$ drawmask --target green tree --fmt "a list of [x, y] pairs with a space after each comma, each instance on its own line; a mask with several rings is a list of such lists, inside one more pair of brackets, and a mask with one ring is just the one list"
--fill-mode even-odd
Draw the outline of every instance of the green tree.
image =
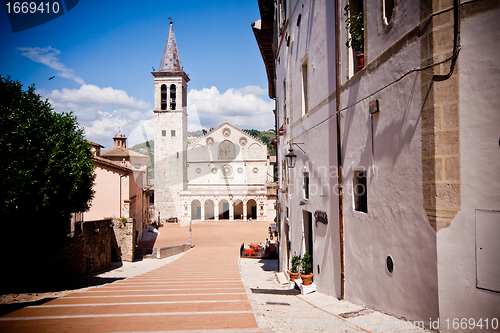
[[39, 95], [34, 92], [34, 84], [24, 91], [21, 82], [0, 76], [0, 155], [4, 162], [4, 169], [2, 173], [0, 193], [3, 203], [0, 209], [4, 231], [11, 229], [20, 230], [28, 237], [35, 234], [37, 238], [60, 236], [65, 235], [71, 213], [86, 211], [93, 196], [94, 169], [93, 156], [89, 143], [85, 140], [83, 130], [78, 128], [78, 123], [72, 113], [54, 113], [48, 100], [43, 101]]

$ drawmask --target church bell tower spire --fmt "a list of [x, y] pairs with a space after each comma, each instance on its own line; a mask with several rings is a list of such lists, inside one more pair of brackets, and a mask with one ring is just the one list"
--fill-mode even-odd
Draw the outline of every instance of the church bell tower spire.
[[159, 71], [182, 71], [182, 68], [176, 41], [175, 34], [173, 28], [173, 23], [174, 22], [170, 21], [169, 29], [167, 37], [163, 51], [162, 57], [160, 62]]
[[160, 215], [162, 221], [175, 216], [180, 220], [183, 212], [180, 192], [187, 188], [187, 115], [186, 111], [187, 99], [187, 84], [189, 78], [182, 68], [173, 27], [173, 23], [170, 19], [169, 28], [158, 71], [153, 71], [154, 81], [154, 153], [155, 157], [154, 184], [154, 195], [156, 216]]

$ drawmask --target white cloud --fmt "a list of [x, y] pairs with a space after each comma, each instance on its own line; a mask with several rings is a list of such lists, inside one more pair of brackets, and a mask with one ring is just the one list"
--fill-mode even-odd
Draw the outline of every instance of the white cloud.
[[204, 88], [201, 90], [190, 90], [188, 94], [188, 101], [190, 106], [195, 106], [202, 127], [207, 128], [215, 127], [226, 120], [240, 128], [245, 129], [255, 128], [261, 130], [266, 130], [274, 127], [274, 118], [273, 114], [274, 102], [265, 96], [266, 91], [260, 87], [254, 86], [249, 86], [239, 89], [228, 89], [225, 93], [220, 93], [216, 87], [212, 86], [211, 88]]
[[[153, 123], [152, 125], [153, 114], [150, 103], [140, 100], [128, 95], [126, 91], [114, 89], [112, 87], [102, 88], [92, 85], [83, 84], [79, 89], [70, 89], [54, 90], [44, 95], [49, 101], [56, 112], [66, 112], [73, 111], [76, 116], [78, 121], [85, 131], [86, 137], [91, 141], [104, 145], [107, 149], [112, 147], [112, 138], [117, 131], [119, 127], [128, 138], [127, 143], [129, 147], [145, 141], [144, 136], [148, 139], [153, 139]], [[143, 126], [145, 134], [143, 134]]]
[[88, 106], [92, 105], [109, 105], [113, 104], [121, 107], [128, 108], [146, 109], [151, 107], [150, 103], [148, 103], [130, 96], [129, 97], [126, 91], [114, 89], [110, 87], [101, 88], [94, 85], [83, 84], [79, 89], [70, 89], [64, 88], [60, 91], [58, 90], [54, 90], [47, 96], [52, 100], [56, 100], [60, 103], [65, 103], [84, 104]]
[[[119, 128], [128, 138], [127, 143], [128, 147], [154, 138], [154, 117], [151, 104], [140, 99], [135, 98], [122, 90], [113, 89], [112, 87], [102, 88], [92, 85], [83, 84], [79, 89], [70, 89], [54, 90], [48, 93], [44, 91], [42, 95], [49, 100], [56, 112], [65, 112], [74, 111], [78, 121], [85, 131], [86, 137], [91, 141], [104, 145], [106, 149], [112, 148], [113, 142], [112, 138]], [[256, 86], [249, 86], [239, 89], [229, 89], [221, 94], [216, 87], [192, 90], [188, 94], [188, 131], [195, 131], [202, 128], [209, 129], [219, 125], [226, 120], [242, 129], [253, 129], [266, 130], [274, 127], [274, 120], [273, 116], [274, 102], [268, 98], [264, 89]]]
[[49, 46], [44, 48], [36, 47], [21, 47], [17, 49], [22, 51], [22, 55], [28, 58], [33, 61], [46, 65], [58, 71], [57, 75], [63, 77], [73, 80], [79, 84], [83, 84], [84, 80], [74, 74], [72, 69], [67, 68], [64, 64], [61, 63], [57, 56], [57, 55], [61, 54], [61, 51], [55, 48]]

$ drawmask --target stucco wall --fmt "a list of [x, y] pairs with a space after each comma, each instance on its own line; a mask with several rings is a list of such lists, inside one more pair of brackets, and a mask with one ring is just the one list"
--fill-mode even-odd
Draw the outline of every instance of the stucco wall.
[[[438, 317], [436, 238], [423, 209], [420, 116], [420, 77], [416, 72], [372, 97], [364, 99], [382, 87], [392, 82], [408, 71], [420, 65], [420, 44], [414, 43], [404, 47], [399, 54], [371, 69], [369, 74], [365, 71], [341, 88], [341, 129], [344, 198], [343, 202], [345, 249], [345, 297], [353, 302], [416, 320], [428, 320]], [[295, 252], [302, 254], [305, 250], [304, 212], [327, 211], [329, 225], [312, 223], [315, 283], [320, 291], [340, 297], [340, 250], [337, 177], [335, 99], [335, 37], [333, 21], [328, 19], [335, 14], [332, 1], [317, 1], [300, 3], [290, 17], [287, 33], [291, 37], [289, 48], [282, 42], [278, 56], [282, 60], [276, 65], [277, 83], [278, 125], [286, 124], [285, 115], [291, 119], [279, 143], [296, 142], [305, 153], [293, 145], [297, 158], [296, 168], [290, 171], [290, 178], [294, 183], [288, 185], [287, 193], [280, 193], [282, 228], [287, 231], [286, 212], [288, 207], [289, 217], [288, 229], [292, 241], [291, 256]], [[372, 46], [367, 58], [374, 59], [387, 47], [391, 45], [419, 21], [419, 10], [408, 3], [399, 8], [399, 15], [390, 33], [375, 25], [371, 29]], [[353, 206], [352, 184], [355, 170], [372, 168], [377, 173], [369, 172], [368, 187], [368, 214], [354, 211]], [[340, 42], [341, 84], [346, 83], [349, 63], [349, 51], [345, 46], [346, 32], [341, 11]], [[308, 76], [308, 114], [302, 115], [301, 66], [307, 63]], [[373, 131], [373, 154], [371, 120], [368, 111], [368, 102], [373, 99], [381, 100], [381, 113], [374, 116]], [[303, 171], [309, 171], [310, 189], [319, 188], [303, 205]], [[386, 270], [386, 258], [390, 254], [395, 262], [395, 271], [390, 275]], [[278, 159], [279, 168], [288, 149], [288, 145], [281, 144]], [[381, 19], [380, 7], [374, 8], [368, 19]], [[286, 80], [286, 110], [283, 110], [284, 101], [283, 80]], [[327, 177], [318, 172], [324, 165], [328, 170]], [[330, 191], [328, 197], [321, 192], [328, 186]], [[282, 258], [282, 267], [287, 267], [286, 259]], [[301, 13], [300, 27], [295, 23]], [[286, 246], [282, 244], [281, 252], [285, 254]], [[380, 39], [382, 45], [375, 45]]]
[[120, 201], [120, 176], [125, 172], [119, 172], [111, 167], [99, 164], [95, 169], [96, 177], [94, 185], [95, 196], [92, 201], [90, 210], [84, 213], [84, 221], [99, 220], [108, 217], [120, 217], [121, 206]]
[[[309, 232], [303, 218], [308, 212], [312, 214], [313, 267], [314, 279], [318, 291], [341, 297], [340, 276], [340, 252], [339, 215], [337, 167], [335, 101], [333, 97], [335, 92], [334, 21], [330, 19], [334, 14], [333, 2], [325, 1], [313, 2], [304, 2], [303, 8], [299, 0], [299, 5], [290, 4], [289, 25], [281, 44], [278, 56], [281, 60], [276, 66], [277, 82], [276, 96], [278, 117], [278, 127], [285, 125], [285, 133], [279, 139], [277, 166], [280, 177], [279, 189], [286, 189], [286, 194], [279, 190], [281, 228], [280, 259], [280, 267], [284, 270], [288, 269], [290, 257], [296, 253], [301, 256], [307, 250], [305, 237]], [[308, 113], [302, 117], [302, 81], [301, 66], [307, 63], [308, 99]], [[296, 168], [283, 170], [283, 162], [290, 146], [288, 142], [298, 143], [291, 146], [297, 157]], [[315, 223], [314, 216], [315, 211], [326, 212], [329, 224]], [[304, 172], [309, 173], [309, 198], [305, 201], [304, 186]], [[288, 253], [287, 240], [291, 240], [291, 247]], [[286, 44], [286, 36], [290, 36], [290, 44]], [[288, 184], [285, 178], [283, 172], [288, 173]], [[301, 17], [299, 26], [295, 23]]]
[[[414, 74], [373, 96], [380, 104], [380, 113], [370, 116], [368, 99], [342, 112], [343, 182], [344, 193], [343, 208], [345, 227], [346, 299], [369, 307], [373, 307], [394, 315], [425, 321], [438, 317], [437, 280], [435, 233], [429, 224], [423, 207], [421, 154], [419, 74]], [[367, 170], [367, 194], [368, 206], [367, 213], [354, 210], [354, 171]], [[388, 79], [383, 77], [387, 69], [383, 67], [370, 75], [378, 80], [360, 81], [365, 86], [359, 90], [373, 91], [380, 87], [380, 82]], [[386, 267], [386, 259], [389, 255], [394, 260], [394, 271], [390, 274]], [[399, 60], [404, 63], [403, 54]]]
[[[453, 54], [453, 1], [396, 1], [392, 24], [384, 26], [381, 1], [364, 1], [366, 31], [365, 68], [356, 74], [350, 73], [350, 52], [345, 46], [347, 36], [343, 14], [346, 1], [340, 1], [340, 101], [344, 196], [343, 203], [345, 246], [345, 296], [347, 300], [394, 315], [428, 323], [440, 318], [442, 326], [445, 319], [498, 318], [499, 293], [476, 288], [476, 252], [477, 210], [500, 212], [499, 169], [500, 99], [498, 93], [500, 68], [495, 58], [499, 50], [499, 10], [484, 11], [499, 5], [493, 1], [482, 0], [462, 5], [462, 48], [457, 66], [459, 74], [445, 80], [433, 79], [433, 74], [445, 75], [451, 62], [421, 71], [411, 71], [442, 60]], [[280, 267], [287, 270], [290, 255], [304, 253], [305, 242], [304, 211], [327, 210], [329, 225], [312, 226], [315, 281], [319, 291], [340, 297], [340, 269], [338, 199], [334, 192], [326, 200], [321, 193], [303, 200], [303, 171], [310, 172], [310, 187], [336, 184], [337, 178], [318, 175], [313, 168], [325, 165], [331, 170], [336, 170], [335, 80], [335, 40], [332, 1], [291, 1], [288, 24], [282, 35], [277, 32], [276, 95], [278, 129], [284, 124], [285, 135], [279, 137], [277, 164], [280, 175], [280, 223], [281, 228]], [[366, 213], [355, 210], [353, 190], [354, 171], [368, 170], [367, 188], [368, 208]], [[297, 156], [296, 168], [288, 171], [291, 184], [287, 183], [282, 164], [290, 142], [301, 143], [292, 146]], [[307, 64], [309, 113], [302, 115], [302, 67]], [[498, 256], [492, 255], [488, 272], [500, 277]], [[379, 100], [380, 113], [369, 116], [369, 102]], [[389, 273], [386, 262], [388, 255], [394, 261], [394, 271]], [[435, 217], [442, 213], [450, 217], [446, 224]], [[440, 190], [425, 191], [431, 181]], [[287, 252], [288, 235], [291, 240], [291, 250]], [[434, 215], [428, 213], [430, 201]], [[439, 13], [426, 20], [433, 11]]]
[[[453, 220], [450, 227], [440, 230], [437, 234], [437, 242], [439, 273], [439, 296], [441, 323], [449, 318], [473, 318], [477, 321], [481, 318], [498, 318], [500, 306], [500, 293], [476, 288], [476, 210], [500, 211], [500, 177], [498, 173], [500, 166], [499, 134], [500, 130], [500, 98], [498, 93], [500, 84], [500, 66], [498, 62], [498, 55], [500, 51], [500, 20], [500, 9], [464, 19], [461, 24], [461, 33], [462, 49], [459, 57], [460, 93], [460, 153], [461, 157], [462, 203], [461, 210]], [[492, 258], [491, 267], [499, 274], [500, 265]]]

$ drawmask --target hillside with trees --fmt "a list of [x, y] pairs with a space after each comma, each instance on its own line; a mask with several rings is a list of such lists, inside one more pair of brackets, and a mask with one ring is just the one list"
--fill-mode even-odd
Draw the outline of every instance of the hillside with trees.
[[148, 170], [148, 179], [154, 179], [154, 142], [153, 140], [149, 140], [149, 141], [138, 144], [135, 145], [130, 148], [129, 149], [138, 153], [145, 154], [143, 155], [149, 156]]

